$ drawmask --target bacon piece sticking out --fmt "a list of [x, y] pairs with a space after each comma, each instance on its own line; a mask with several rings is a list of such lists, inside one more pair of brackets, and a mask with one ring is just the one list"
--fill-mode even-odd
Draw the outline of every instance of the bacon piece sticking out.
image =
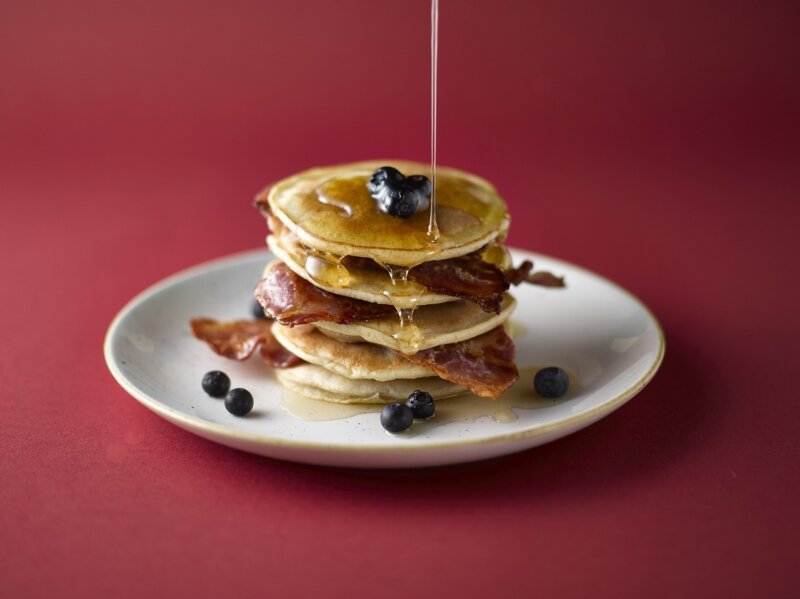
[[265, 362], [271, 366], [278, 368], [287, 368], [298, 364], [303, 361], [284, 348], [280, 344], [271, 333], [271, 322], [266, 320], [240, 320], [228, 322], [220, 322], [207, 318], [195, 318], [190, 321], [193, 336], [205, 342], [218, 354], [231, 359], [242, 361], [250, 357], [260, 345], [261, 349], [260, 353]]
[[254, 200], [254, 207], [258, 209], [265, 217], [271, 216], [271, 210], [268, 201], [269, 192], [272, 186], [270, 185], [260, 192], [256, 196]]
[[434, 292], [455, 297], [473, 302], [480, 306], [483, 311], [499, 313], [505, 292], [509, 287], [509, 283], [504, 274], [497, 266], [482, 260], [479, 254], [474, 253], [461, 257], [423, 263], [411, 269], [408, 274], [408, 278], [424, 286]]
[[347, 324], [356, 321], [365, 321], [383, 317], [396, 311], [391, 305], [375, 304], [330, 293], [316, 287], [292, 271], [283, 263], [277, 263], [256, 286], [255, 295], [264, 308], [266, 313], [284, 325], [292, 326], [320, 321], [327, 321], [343, 324]]
[[[496, 266], [483, 260], [481, 256], [483, 249], [461, 257], [424, 263], [411, 268], [408, 273], [408, 279], [418, 283], [433, 292], [477, 303], [485, 312], [499, 313], [504, 296], [509, 284], [504, 273]], [[379, 265], [369, 258], [347, 256], [344, 261], [345, 266], [351, 265], [376, 270], [385, 270]]]
[[534, 266], [531, 261], [526, 260], [518, 267], [509, 269], [505, 273], [510, 283], [516, 286], [524, 282], [546, 287], [559, 288], [565, 287], [564, 278], [558, 277], [547, 271], [543, 271], [531, 272]]
[[464, 386], [477, 395], [497, 400], [520, 377], [514, 361], [515, 348], [512, 341], [501, 325], [486, 333], [465, 341], [435, 347], [420, 351], [412, 355], [403, 355], [406, 359], [431, 369], [441, 378]]
[[[524, 282], [547, 287], [565, 287], [564, 279], [545, 271], [531, 272], [534, 264], [530, 261], [525, 261], [518, 267], [503, 271], [494, 264], [484, 261], [482, 257], [484, 248], [461, 257], [424, 263], [410, 269], [407, 277], [434, 292], [473, 302], [479, 305], [484, 311], [499, 313], [505, 292], [511, 284], [518, 285]], [[344, 263], [356, 265], [361, 268], [382, 269], [378, 264], [368, 258], [347, 257]]]

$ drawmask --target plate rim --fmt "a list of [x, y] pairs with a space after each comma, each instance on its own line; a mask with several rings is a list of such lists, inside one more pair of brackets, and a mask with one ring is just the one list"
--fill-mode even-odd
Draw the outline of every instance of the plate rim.
[[662, 326], [649, 307], [631, 292], [604, 276], [563, 259], [515, 247], [508, 247], [512, 253], [559, 262], [598, 279], [634, 301], [643, 311], [654, 325], [658, 338], [658, 350], [655, 358], [645, 373], [625, 391], [594, 407], [549, 424], [534, 425], [521, 431], [500, 433], [476, 439], [461, 439], [416, 441], [402, 448], [392, 445], [364, 443], [332, 445], [324, 442], [295, 440], [242, 431], [223, 424], [217, 424], [167, 406], [130, 383], [114, 360], [112, 354], [113, 339], [123, 320], [139, 305], [166, 289], [209, 269], [215, 269], [269, 252], [265, 249], [244, 250], [206, 261], [178, 271], [150, 285], [130, 299], [113, 318], [105, 334], [103, 346], [104, 359], [112, 376], [125, 391], [145, 407], [174, 424], [191, 432], [201, 431], [208, 435], [263, 446], [344, 453], [379, 452], [423, 452], [520, 441], [544, 435], [555, 429], [572, 428], [570, 434], [592, 423], [599, 416], [610, 414], [636, 395], [652, 380], [663, 361], [666, 349], [665, 335]]

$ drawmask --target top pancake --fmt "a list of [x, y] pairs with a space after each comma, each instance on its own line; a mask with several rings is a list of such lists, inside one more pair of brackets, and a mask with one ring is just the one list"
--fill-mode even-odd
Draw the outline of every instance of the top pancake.
[[350, 255], [371, 258], [382, 263], [403, 266], [412, 266], [426, 261], [453, 258], [475, 251], [506, 232], [509, 222], [506, 205], [489, 182], [470, 174], [445, 167], [437, 167], [436, 193], [437, 215], [440, 237], [438, 243], [431, 243], [427, 234], [429, 211], [423, 209], [406, 220], [380, 212], [366, 185], [372, 173], [381, 166], [392, 165], [406, 175], [421, 174], [430, 177], [430, 168], [424, 164], [397, 160], [382, 160], [310, 169], [279, 182], [256, 198], [256, 205], [267, 208], [310, 249], [339, 256]]

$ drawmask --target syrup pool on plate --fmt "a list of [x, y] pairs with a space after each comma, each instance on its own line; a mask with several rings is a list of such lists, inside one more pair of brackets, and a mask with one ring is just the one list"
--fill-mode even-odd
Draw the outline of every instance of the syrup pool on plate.
[[[568, 401], [579, 393], [580, 385], [574, 373], [568, 371], [570, 382], [569, 390], [563, 397], [555, 400], [540, 397], [533, 389], [533, 377], [543, 366], [533, 366], [520, 369], [520, 378], [498, 401], [476, 396], [467, 392], [451, 397], [436, 400], [436, 415], [425, 421], [429, 426], [474, 422], [482, 418], [487, 418], [499, 423], [511, 423], [518, 419], [518, 410], [533, 410], [551, 407], [562, 402]], [[306, 398], [291, 391], [284, 390], [281, 402], [283, 409], [296, 418], [307, 421], [318, 421], [339, 420], [366, 413], [379, 413], [384, 405], [378, 404], [351, 404], [327, 402]]]

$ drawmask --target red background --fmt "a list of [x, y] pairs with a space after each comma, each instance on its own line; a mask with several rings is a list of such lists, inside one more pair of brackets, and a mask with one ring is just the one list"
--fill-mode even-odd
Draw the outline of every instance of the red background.
[[102, 337], [115, 312], [142, 288], [184, 267], [262, 243], [266, 228], [249, 203], [261, 186], [308, 166], [377, 157], [428, 158], [428, 1], [116, 2], [78, 0], [0, 3], [0, 250], [2, 257], [0, 373], [0, 594], [7, 596], [203, 597], [381, 595], [640, 597], [787, 597], [798, 594], [798, 395], [793, 387], [798, 361], [797, 225], [800, 184], [800, 10], [791, 2], [453, 2], [442, 0], [440, 57], [440, 161], [487, 176], [507, 198], [513, 217], [511, 243], [586, 265], [630, 289], [655, 311], [667, 332], [667, 360], [649, 388], [620, 411], [585, 431], [538, 449], [488, 462], [425, 471], [357, 472], [276, 462], [218, 446], [176, 428], [144, 409], [115, 384], [102, 362]]

